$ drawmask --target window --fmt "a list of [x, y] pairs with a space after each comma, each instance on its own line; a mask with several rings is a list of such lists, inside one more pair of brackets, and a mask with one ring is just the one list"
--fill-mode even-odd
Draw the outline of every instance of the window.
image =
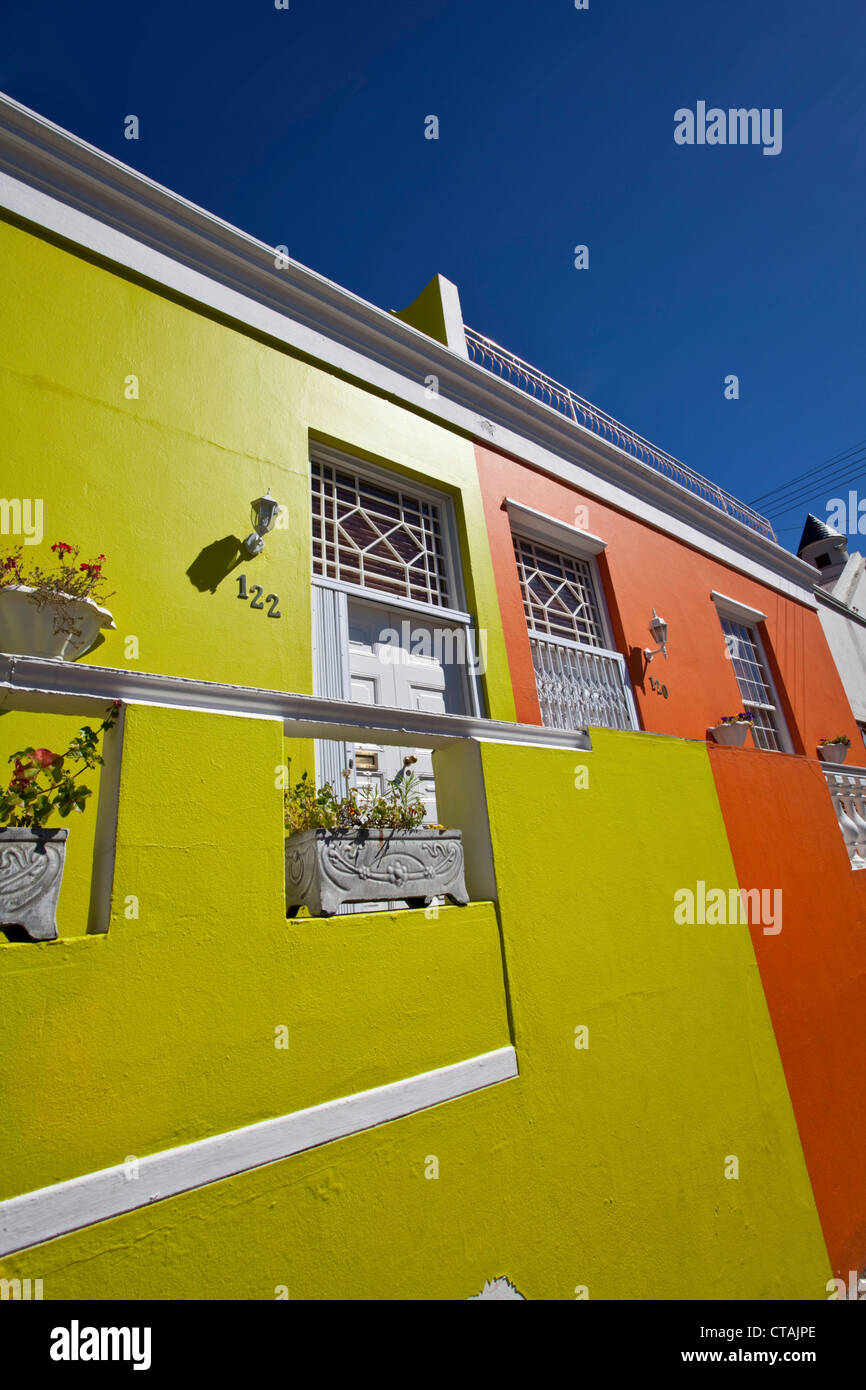
[[770, 751], [785, 751], [787, 739], [782, 717], [777, 705], [777, 698], [767, 666], [757, 627], [720, 613], [720, 618], [739, 688], [744, 709], [754, 715], [753, 736], [756, 747]]
[[556, 552], [538, 545], [532, 540], [515, 535], [513, 539], [520, 578], [527, 624], [529, 632], [568, 639], [600, 648], [606, 646], [593, 576], [588, 561]]
[[435, 503], [322, 461], [311, 461], [313, 571], [315, 575], [377, 591], [397, 598], [447, 608], [451, 603], [441, 509]]
[[[612, 649], [593, 559], [566, 552], [521, 533], [512, 534], [536, 681], [541, 717], [545, 727], [576, 729], [592, 726], [627, 729], [637, 728], [636, 712], [623, 656]], [[529, 509], [521, 509], [514, 505], [512, 519], [526, 521]], [[550, 519], [552, 537], [569, 529]], [[529, 524], [542, 525], [545, 520], [534, 513]], [[581, 544], [580, 537], [574, 536], [575, 547]], [[594, 552], [605, 543], [598, 542]]]

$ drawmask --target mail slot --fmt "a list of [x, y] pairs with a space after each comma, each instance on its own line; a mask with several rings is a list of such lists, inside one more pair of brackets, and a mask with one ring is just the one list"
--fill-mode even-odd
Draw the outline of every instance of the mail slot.
[[357, 771], [368, 771], [373, 772], [378, 771], [378, 753], [372, 752], [357, 751], [355, 757], [355, 765]]

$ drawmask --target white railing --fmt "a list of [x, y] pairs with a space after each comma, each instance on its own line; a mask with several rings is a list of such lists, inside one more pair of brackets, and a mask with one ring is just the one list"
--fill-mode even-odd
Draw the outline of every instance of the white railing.
[[823, 769], [841, 832], [847, 848], [852, 869], [866, 869], [866, 769], [842, 769], [838, 766], [825, 765]]
[[572, 730], [593, 726], [629, 730], [638, 727], [623, 656], [617, 653], [582, 648], [534, 636], [530, 640], [542, 721], [549, 728]]
[[777, 539], [770, 521], [730, 494], [556, 381], [524, 362], [506, 349], [467, 327], [465, 335], [470, 360], [644, 463], [652, 467], [676, 483], [772, 541]]

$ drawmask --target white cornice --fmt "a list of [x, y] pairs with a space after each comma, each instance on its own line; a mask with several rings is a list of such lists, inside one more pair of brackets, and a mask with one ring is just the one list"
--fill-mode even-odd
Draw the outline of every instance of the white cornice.
[[[275, 250], [175, 194], [0, 93], [0, 208], [121, 268], [264, 335], [298, 353], [460, 431], [481, 443], [487, 443], [808, 605], [817, 570], [618, 448], [455, 352], [293, 260], [283, 271], [275, 267]], [[431, 374], [439, 379], [439, 394], [431, 397], [425, 383]]]

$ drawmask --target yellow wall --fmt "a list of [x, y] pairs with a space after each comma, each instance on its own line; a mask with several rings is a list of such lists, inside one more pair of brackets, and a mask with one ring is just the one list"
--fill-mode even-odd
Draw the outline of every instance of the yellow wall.
[[[116, 916], [107, 938], [5, 950], [4, 1093], [0, 1162], [4, 1196], [507, 1045], [506, 986], [520, 1075], [515, 1080], [59, 1239], [4, 1261], [3, 1275], [43, 1278], [45, 1298], [273, 1298], [283, 1284], [294, 1298], [465, 1298], [504, 1274], [529, 1298], [571, 1299], [582, 1284], [597, 1298], [824, 1298], [829, 1266], [747, 927], [676, 926], [672, 894], [700, 878], [722, 888], [737, 884], [704, 746], [669, 739], [594, 730], [592, 754], [486, 744], [481, 751], [499, 896], [499, 928], [492, 906], [442, 910], [438, 920], [410, 912], [288, 923], [281, 916], [281, 826], [271, 769], [281, 759], [278, 724], [129, 709], [115, 891], [142, 894], [139, 922]], [[288, 1052], [273, 1049], [273, 1028], [283, 1022], [292, 1030]], [[575, 789], [575, 767], [589, 768], [589, 787]], [[589, 1048], [573, 1046], [579, 1025], [589, 1028]], [[739, 1180], [723, 1176], [731, 1155], [739, 1158]], [[430, 1155], [439, 1158], [439, 1179], [424, 1177]]]
[[[300, 692], [311, 692], [309, 441], [313, 436], [448, 491], [455, 497], [469, 605], [488, 637], [486, 689], [490, 716], [513, 720], [514, 708], [472, 444], [437, 425], [181, 304], [176, 303], [0, 221], [0, 260], [6, 290], [0, 302], [0, 412], [4, 421], [3, 496], [44, 498], [44, 544], [27, 548], [28, 558], [50, 559], [49, 545], [58, 538], [82, 546], [83, 558], [104, 552], [117, 629], [85, 659], [100, 664]], [[268, 488], [288, 510], [289, 529], [271, 534], [262, 557], [243, 561], [211, 591], [195, 587], [186, 573], [205, 549], [250, 531], [249, 504]], [[236, 576], [242, 573], [280, 597], [281, 620], [239, 601]], [[138, 376], [139, 399], [125, 399], [126, 377]], [[138, 638], [138, 659], [125, 656], [128, 636]]]
[[[132, 707], [126, 713], [112, 919], [110, 933], [43, 945], [24, 943], [0, 948], [4, 1006], [0, 1019], [2, 1146], [0, 1199], [102, 1167], [452, 1063], [508, 1044], [498, 927], [492, 907], [448, 908], [433, 922], [422, 911], [336, 917], [326, 927], [285, 919], [282, 794], [273, 783], [283, 744], [280, 723]], [[289, 1027], [289, 1051], [275, 1048], [275, 1029]]]

